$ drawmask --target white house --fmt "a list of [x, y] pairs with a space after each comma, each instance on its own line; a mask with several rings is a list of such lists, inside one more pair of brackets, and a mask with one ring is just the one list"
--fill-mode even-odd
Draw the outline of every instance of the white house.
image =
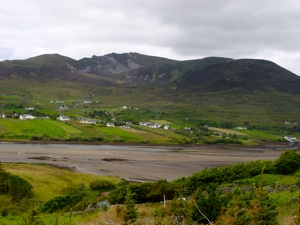
[[115, 124], [114, 123], [110, 123], [110, 122], [105, 125], [108, 127], [115, 127]]
[[139, 122], [139, 125], [142, 126], [148, 126], [152, 124], [151, 122]]
[[68, 116], [60, 115], [58, 118], [58, 120], [63, 121], [70, 121], [70, 118]]
[[60, 106], [60, 110], [67, 110], [69, 108], [65, 105], [61, 105], [63, 106]]
[[168, 125], [164, 125], [164, 129], [167, 130], [169, 130], [170, 126]]
[[297, 140], [296, 137], [289, 136], [285, 136], [284, 139], [290, 142], [295, 142]]
[[21, 114], [19, 118], [22, 120], [32, 119], [36, 118], [30, 114]]
[[29, 108], [25, 108], [25, 110], [30, 111], [32, 111], [36, 109], [33, 107], [27, 107]]
[[162, 125], [160, 124], [150, 124], [148, 127], [156, 129], [157, 128], [161, 128]]
[[95, 119], [82, 118], [80, 121], [81, 123], [90, 124], [96, 124], [97, 120]]
[[246, 127], [242, 127], [238, 126], [236, 127], [235, 128], [235, 129], [244, 130], [248, 129]]

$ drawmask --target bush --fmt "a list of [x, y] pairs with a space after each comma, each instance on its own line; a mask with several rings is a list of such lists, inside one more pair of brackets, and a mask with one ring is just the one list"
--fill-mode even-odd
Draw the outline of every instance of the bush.
[[123, 216], [124, 224], [130, 224], [136, 221], [138, 214], [137, 210], [135, 206], [135, 201], [133, 200], [133, 196], [130, 190], [129, 186], [128, 185], [127, 192], [125, 199], [124, 206]]
[[33, 194], [32, 188], [34, 187], [29, 183], [29, 182], [22, 178], [18, 176], [14, 175], [9, 175], [8, 180], [8, 191], [11, 196], [11, 200], [16, 202], [20, 202], [23, 198], [31, 198]]
[[72, 207], [74, 205], [83, 200], [83, 196], [81, 195], [69, 195], [67, 196], [59, 196], [52, 199], [43, 204], [42, 208], [41, 206], [41, 211], [44, 212], [52, 213], [56, 211], [60, 210], [68, 206]]
[[283, 174], [285, 175], [290, 174], [297, 171], [300, 167], [300, 154], [297, 154], [296, 150], [290, 150], [283, 152], [277, 160], [276, 159], [273, 165], [273, 169], [274, 173], [279, 174]]
[[[207, 223], [207, 219], [203, 217], [202, 213], [203, 214], [207, 216], [210, 220], [215, 220], [221, 211], [222, 207], [226, 206], [227, 204], [230, 200], [231, 199], [224, 194], [222, 196], [221, 191], [218, 191], [218, 186], [215, 184], [209, 184], [205, 189], [201, 190], [198, 191], [194, 197], [196, 201], [197, 206], [193, 206], [193, 220], [195, 221], [199, 221], [205, 223]], [[202, 212], [200, 214], [199, 209], [200, 208]]]
[[9, 173], [8, 173], [3, 170], [2, 172], [0, 167], [0, 194], [3, 193], [7, 193], [9, 189], [8, 185], [8, 181]]
[[230, 183], [237, 180], [248, 178], [261, 174], [264, 167], [264, 173], [271, 173], [273, 164], [271, 161], [253, 161], [245, 164], [241, 163], [223, 167], [215, 167], [210, 169], [206, 169], [200, 172], [198, 172], [187, 178], [185, 182], [184, 181], [185, 189], [189, 195], [191, 194], [199, 188], [205, 188], [208, 184], [213, 183], [219, 184], [226, 183]]
[[90, 182], [89, 187], [92, 191], [106, 191], [111, 190], [115, 188], [115, 184], [112, 182], [105, 180], [95, 180]]

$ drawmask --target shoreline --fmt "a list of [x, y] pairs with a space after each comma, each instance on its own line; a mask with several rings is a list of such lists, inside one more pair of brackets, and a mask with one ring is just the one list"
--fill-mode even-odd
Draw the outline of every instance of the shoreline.
[[[51, 140], [53, 141], [37, 140], [0, 140], [0, 143], [4, 143], [25, 144], [52, 144], [85, 145], [102, 145], [123, 146], [144, 146], [155, 147], [159, 146], [170, 147], [198, 147], [213, 146], [220, 147], [224, 146], [235, 147], [240, 147], [259, 148], [264, 147], [269, 145], [284, 146], [292, 146], [290, 142], [281, 142], [261, 141], [254, 145], [231, 144], [208, 144], [204, 143], [198, 144], [176, 144], [156, 143], [158, 144], [150, 143], [141, 143], [111, 142], [107, 142], [95, 141], [91, 142], [83, 141], [57, 141]], [[293, 145], [298, 146], [296, 145], [300, 146], [300, 143], [294, 143]]]

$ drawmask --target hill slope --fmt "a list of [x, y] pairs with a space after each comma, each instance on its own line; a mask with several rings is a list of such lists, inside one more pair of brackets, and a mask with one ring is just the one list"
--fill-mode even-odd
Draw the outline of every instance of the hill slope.
[[179, 86], [199, 86], [203, 89], [208, 90], [221, 90], [233, 88], [238, 88], [250, 91], [266, 90], [274, 90], [287, 93], [296, 94], [300, 94], [300, 77], [269, 61], [264, 60], [243, 59], [220, 63], [203, 68], [191, 70], [184, 74], [179, 81]]
[[186, 122], [192, 124], [198, 120], [207, 121], [235, 121], [240, 124], [246, 122], [269, 124], [279, 124], [286, 120], [300, 122], [300, 77], [272, 62], [266, 60], [246, 59], [240, 59], [236, 60], [228, 58], [214, 57], [184, 61], [179, 61], [153, 56], [149, 56], [136, 53], [128, 53], [120, 54], [113, 53], [103, 56], [97, 56], [76, 60], [56, 54], [48, 54], [35, 57], [25, 60], [14, 60], [0, 62], [0, 88], [5, 96], [0, 97], [0, 103], [3, 109], [5, 104], [21, 104], [30, 106], [35, 102], [41, 102], [48, 105], [50, 100], [62, 100], [69, 101], [74, 111], [72, 116], [79, 115], [75, 111], [77, 102], [86, 99], [94, 99], [98, 104], [87, 108], [114, 108], [126, 105], [157, 111], [163, 111], [179, 120], [187, 117]]

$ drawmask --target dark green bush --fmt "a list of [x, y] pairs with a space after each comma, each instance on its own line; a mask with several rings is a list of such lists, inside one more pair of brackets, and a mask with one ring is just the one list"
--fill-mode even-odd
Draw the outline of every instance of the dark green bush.
[[264, 168], [264, 173], [271, 173], [273, 164], [271, 161], [252, 161], [254, 162], [234, 164], [229, 166], [221, 167], [215, 167], [210, 169], [206, 169], [200, 172], [198, 172], [187, 178], [184, 183], [184, 187], [188, 194], [191, 194], [199, 188], [203, 189], [206, 186], [211, 183], [221, 184], [222, 183], [230, 183], [237, 180], [248, 178], [261, 174], [261, 173]]
[[29, 182], [22, 178], [18, 176], [14, 175], [9, 175], [8, 178], [8, 191], [11, 196], [11, 200], [17, 202], [18, 202], [24, 198], [31, 198], [33, 194], [33, 187]]
[[128, 185], [130, 188], [132, 193], [132, 197], [136, 203], [154, 202], [158, 202], [163, 201], [163, 198], [164, 194], [167, 199], [173, 199], [176, 191], [173, 184], [164, 180], [158, 180], [160, 181], [143, 183], [132, 184], [128, 184], [120, 186], [118, 186], [115, 190], [111, 191], [108, 197], [110, 202], [113, 204], [118, 203], [124, 203], [127, 192]]
[[90, 190], [95, 191], [106, 191], [111, 190], [115, 188], [115, 184], [112, 182], [105, 180], [94, 180], [90, 182], [89, 185]]
[[0, 168], [0, 194], [3, 193], [7, 193], [9, 189], [8, 185], [8, 181], [9, 173], [8, 173], [3, 170], [2, 172]]
[[70, 195], [66, 196], [59, 196], [52, 199], [48, 201], [42, 205], [41, 210], [43, 212], [53, 213], [54, 212], [62, 209], [68, 206], [72, 207], [74, 205], [83, 200], [83, 196], [81, 195]]
[[274, 173], [279, 174], [283, 174], [285, 175], [290, 174], [297, 171], [300, 167], [300, 154], [297, 153], [296, 150], [288, 150], [284, 152], [283, 152], [278, 159], [274, 161], [273, 167]]

